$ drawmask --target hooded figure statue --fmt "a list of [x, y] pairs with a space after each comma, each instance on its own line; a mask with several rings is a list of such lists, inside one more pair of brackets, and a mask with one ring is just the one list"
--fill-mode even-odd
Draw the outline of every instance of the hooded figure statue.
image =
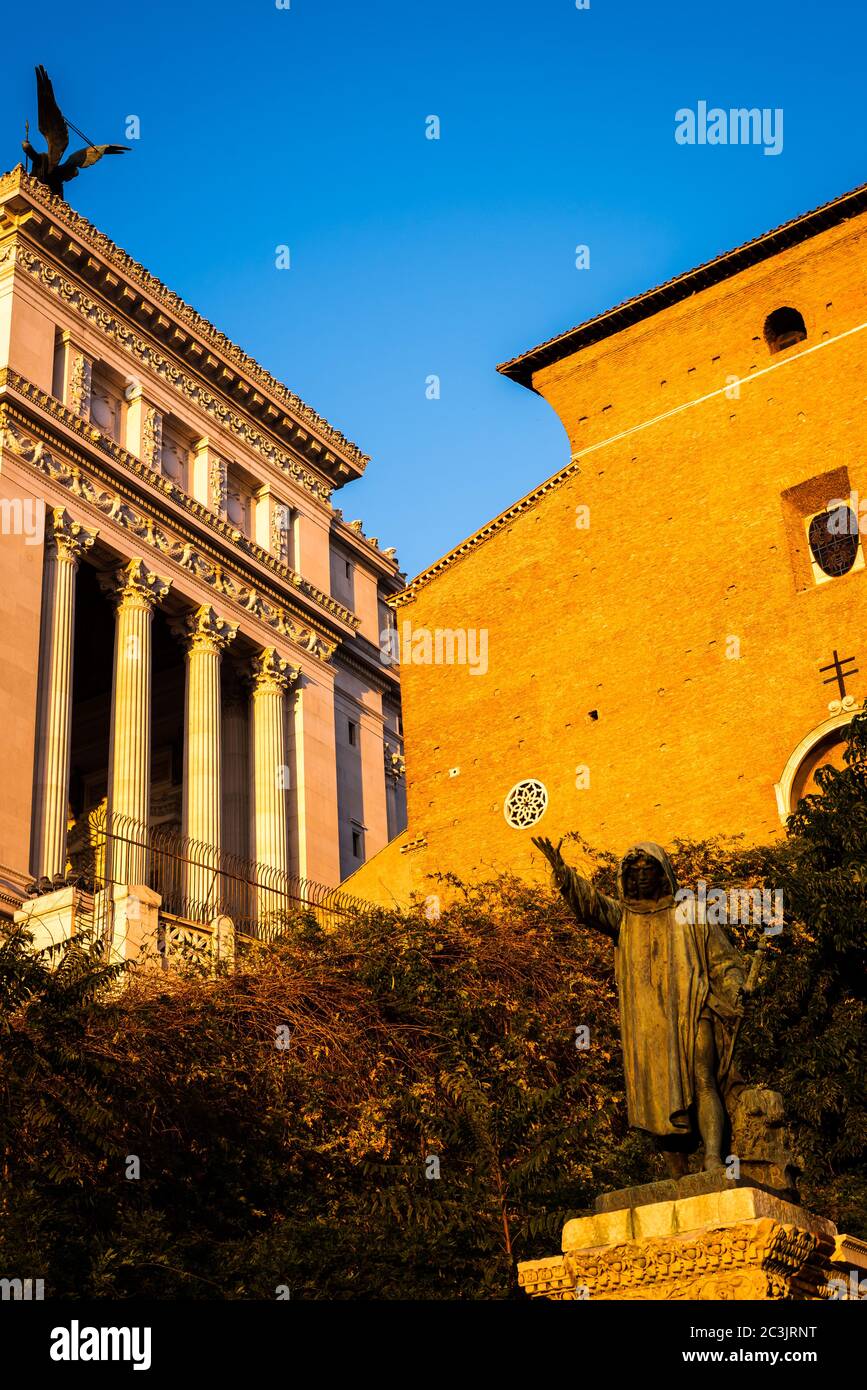
[[617, 866], [618, 899], [602, 894], [563, 860], [560, 850], [543, 837], [533, 841], [551, 864], [555, 884], [579, 922], [613, 938], [629, 1124], [654, 1136], [674, 1176], [687, 1171], [686, 1149], [694, 1144], [696, 1129], [704, 1144], [704, 1169], [721, 1168], [726, 1116], [721, 1095], [729, 1070], [745, 975], [743, 959], [717, 924], [693, 920], [696, 914], [677, 901], [677, 885], [669, 857], [659, 845], [645, 841], [630, 848]]

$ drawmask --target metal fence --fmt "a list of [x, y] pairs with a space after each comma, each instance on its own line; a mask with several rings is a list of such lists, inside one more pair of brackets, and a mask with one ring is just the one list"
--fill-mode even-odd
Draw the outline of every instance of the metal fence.
[[74, 878], [96, 896], [115, 886], [146, 885], [161, 896], [160, 915], [207, 926], [223, 915], [231, 918], [237, 932], [264, 941], [278, 937], [300, 910], [311, 910], [322, 927], [331, 927], [347, 916], [371, 911], [371, 904], [344, 892], [214, 848], [169, 829], [143, 826], [127, 817], [103, 811], [91, 817], [88, 846], [70, 857]]

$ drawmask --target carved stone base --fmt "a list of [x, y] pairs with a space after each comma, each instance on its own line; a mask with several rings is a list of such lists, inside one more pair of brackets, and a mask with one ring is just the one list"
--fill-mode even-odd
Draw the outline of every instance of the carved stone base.
[[858, 1296], [859, 1278], [867, 1269], [867, 1243], [837, 1233], [832, 1223], [758, 1189], [739, 1187], [731, 1190], [593, 1215], [565, 1223], [561, 1256], [519, 1264], [519, 1283], [530, 1296], [567, 1300], [817, 1300]]

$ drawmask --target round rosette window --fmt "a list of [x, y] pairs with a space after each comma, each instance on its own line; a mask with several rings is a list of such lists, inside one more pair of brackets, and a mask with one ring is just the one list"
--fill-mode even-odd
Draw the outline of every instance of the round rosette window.
[[517, 782], [509, 792], [504, 803], [504, 816], [509, 825], [517, 829], [523, 829], [535, 825], [545, 813], [548, 803], [548, 793], [543, 783], [533, 778]]

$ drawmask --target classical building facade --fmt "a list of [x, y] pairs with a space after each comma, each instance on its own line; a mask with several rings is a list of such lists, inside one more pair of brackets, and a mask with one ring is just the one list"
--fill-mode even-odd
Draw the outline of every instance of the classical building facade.
[[436, 892], [427, 875], [442, 870], [473, 878], [508, 869], [531, 876], [546, 872], [530, 837], [577, 831], [601, 848], [621, 852], [629, 843], [740, 834], [753, 843], [774, 838], [823, 762], [840, 762], [846, 726], [867, 693], [865, 529], [867, 525], [867, 396], [867, 188], [862, 187], [502, 364], [501, 373], [545, 398], [565, 426], [570, 455], [555, 474], [424, 572], [393, 600], [401, 648], [409, 807], [409, 830], [354, 877], [354, 890], [386, 900]]
[[[58, 881], [87, 847], [100, 816], [126, 826], [168, 829], [204, 850], [190, 870], [189, 897], [208, 897], [192, 880], [220, 855], [332, 887], [385, 844], [405, 823], [398, 674], [379, 659], [386, 600], [403, 586], [396, 558], [333, 505], [334, 492], [361, 476], [367, 460], [359, 449], [73, 210], [19, 168], [0, 179], [0, 707], [5, 738], [0, 823], [0, 905], [11, 912], [29, 878]], [[115, 881], [146, 883], [146, 837], [136, 831], [111, 866]]]

